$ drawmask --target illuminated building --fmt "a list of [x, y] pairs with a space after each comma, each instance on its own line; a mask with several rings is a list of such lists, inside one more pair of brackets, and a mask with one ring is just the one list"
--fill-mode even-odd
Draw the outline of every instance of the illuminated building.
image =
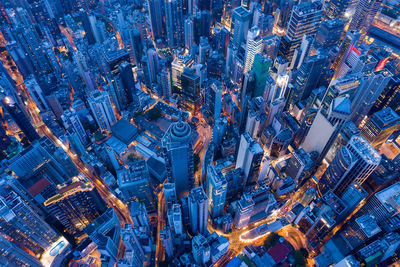
[[279, 51], [278, 55], [286, 58], [291, 60], [295, 49], [297, 49], [300, 45], [303, 35], [307, 34], [312, 36], [316, 33], [321, 20], [322, 15], [323, 11], [323, 5], [319, 0], [314, 2], [305, 2], [297, 5], [293, 7], [291, 16], [288, 25], [287, 29], [286, 34], [282, 39], [279, 47]]
[[50, 213], [54, 215], [57, 219], [64, 227], [67, 232], [71, 234], [80, 234], [82, 230], [104, 212], [106, 205], [104, 201], [91, 183], [87, 181], [78, 181], [63, 187], [58, 190], [58, 194], [48, 199], [44, 202], [44, 206], [48, 209]]
[[212, 218], [215, 218], [221, 216], [224, 210], [227, 191], [227, 182], [224, 176], [221, 171], [214, 166], [210, 164], [207, 169], [207, 192], [209, 201], [209, 205], [208, 209]]
[[330, 1], [327, 3], [326, 10], [326, 17], [330, 19], [341, 19], [339, 20], [347, 19], [345, 20], [349, 19], [346, 12], [352, 1], [350, 0], [338, 0], [334, 1]]
[[116, 123], [117, 119], [114, 112], [108, 92], [102, 91], [98, 91], [93, 91], [88, 99], [88, 102], [94, 117], [98, 125], [101, 130], [110, 130], [112, 125]]
[[168, 214], [168, 222], [173, 231], [176, 235], [182, 235], [183, 233], [183, 225], [182, 214], [180, 206], [177, 204], [173, 204], [171, 208], [169, 209]]
[[245, 227], [249, 224], [250, 219], [253, 212], [254, 206], [255, 204], [251, 197], [246, 194], [242, 196], [242, 197], [237, 203], [237, 210], [235, 214], [234, 221], [235, 228], [240, 229], [244, 228]]
[[293, 152], [293, 156], [289, 159], [285, 172], [288, 176], [292, 177], [296, 182], [299, 181], [303, 181], [304, 179], [308, 179], [310, 176], [314, 166], [314, 162], [311, 157], [310, 154], [305, 152], [304, 149], [299, 149]]
[[247, 72], [252, 68], [255, 56], [255, 55], [261, 53], [263, 48], [263, 42], [259, 34], [259, 30], [258, 27], [254, 26], [248, 31], [247, 38], [245, 56], [244, 74], [245, 73]]
[[191, 232], [194, 233], [204, 233], [207, 231], [208, 211], [208, 199], [202, 187], [198, 187], [191, 190], [191, 192], [188, 197], [189, 216]]
[[13, 244], [13, 243], [2, 236], [0, 236], [0, 264], [3, 266], [21, 266], [38, 267], [42, 267], [42, 264], [37, 259], [18, 247], [14, 245]]
[[191, 127], [186, 123], [180, 120], [179, 121], [170, 125], [162, 140], [162, 145], [164, 149], [166, 164], [168, 175], [168, 181], [174, 183], [176, 187], [176, 193], [179, 197], [190, 191], [194, 182], [194, 174], [193, 151], [191, 136]]
[[367, 201], [363, 207], [359, 210], [359, 214], [363, 215], [368, 214], [372, 215], [378, 223], [384, 220], [393, 216], [397, 212], [397, 208], [399, 204], [400, 188], [400, 183], [398, 182], [376, 193], [370, 198]]
[[[346, 35], [339, 48], [339, 51], [334, 63], [333, 63], [332, 67], [335, 71], [339, 68], [342, 63], [343, 65], [343, 61], [347, 56], [347, 55], [352, 49], [357, 43], [360, 38], [360, 34], [357, 30], [351, 30], [346, 33]], [[332, 77], [336, 79], [336, 76]]]
[[389, 107], [374, 113], [366, 122], [362, 128], [361, 134], [373, 147], [377, 148], [388, 139], [391, 134], [396, 131], [400, 129], [400, 116], [396, 113]]
[[361, 0], [357, 2], [357, 4], [356, 9], [351, 21], [349, 27], [350, 30], [355, 29], [359, 30], [364, 35], [367, 33], [382, 3], [382, 0]]
[[299, 69], [302, 64], [303, 64], [304, 60], [308, 58], [310, 54], [311, 49], [314, 43], [314, 39], [312, 36], [305, 34], [302, 39], [301, 43], [298, 49], [295, 50], [294, 53], [292, 60], [291, 59], [290, 69], [295, 69], [295, 70]]
[[237, 157], [236, 165], [236, 169], [240, 168], [244, 171], [245, 179], [245, 183], [248, 185], [256, 182], [259, 174], [261, 161], [263, 157], [264, 152], [260, 144], [252, 138], [248, 132], [243, 133], [241, 136], [239, 150]]
[[[323, 48], [328, 49], [337, 45], [339, 41], [344, 28], [344, 23], [340, 20], [336, 18], [324, 21], [321, 24], [317, 34], [316, 35], [314, 44], [319, 47]], [[331, 1], [334, 3], [338, 2], [340, 1]], [[347, 1], [349, 0], [344, 0]]]
[[45, 250], [60, 236], [41, 218], [19, 197], [15, 194], [9, 194], [6, 198], [0, 197], [0, 230], [4, 237], [8, 238], [10, 240], [16, 245], [22, 249], [27, 249], [35, 254], [39, 254]]

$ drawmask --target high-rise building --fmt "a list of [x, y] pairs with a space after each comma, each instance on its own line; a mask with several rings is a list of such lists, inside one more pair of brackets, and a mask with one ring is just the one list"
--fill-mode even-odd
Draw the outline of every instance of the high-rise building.
[[253, 26], [248, 32], [247, 34], [247, 38], [245, 54], [245, 60], [244, 73], [248, 72], [253, 66], [254, 59], [256, 54], [261, 53], [263, 49], [263, 41], [259, 34], [259, 30], [257, 26]]
[[329, 1], [327, 4], [325, 12], [326, 17], [330, 19], [330, 20], [335, 19], [345, 20], [349, 20], [350, 18], [349, 14], [347, 13], [346, 12], [352, 3], [352, 1], [350, 0], [337, 0], [335, 1]]
[[184, 45], [184, 38], [183, 17], [182, 4], [182, 0], [165, 0], [164, 5], [165, 18], [166, 30], [166, 36], [169, 47], [173, 48], [176, 47]]
[[135, 232], [135, 230], [132, 226], [132, 225], [127, 223], [121, 230], [121, 235], [122, 241], [124, 244], [126, 248], [125, 255], [129, 254], [130, 256], [131, 254], [130, 259], [131, 261], [129, 266], [145, 266], [146, 257], [143, 248], [137, 235]]
[[88, 102], [94, 117], [98, 125], [101, 130], [110, 130], [112, 125], [117, 121], [113, 108], [110, 98], [108, 93], [104, 91], [93, 91], [88, 99]]
[[180, 206], [177, 204], [173, 204], [168, 212], [168, 221], [171, 228], [176, 235], [182, 235], [183, 233], [183, 225], [182, 214]]
[[252, 138], [248, 132], [243, 133], [241, 136], [240, 142], [236, 164], [236, 169], [241, 168], [244, 172], [246, 184], [256, 183], [259, 174], [261, 161], [263, 157], [264, 152], [260, 144]]
[[[344, 23], [340, 20], [336, 18], [326, 20], [321, 23], [317, 33], [315, 37], [315, 40], [314, 45], [318, 47], [328, 49], [332, 47], [337, 45], [339, 41], [344, 28]], [[336, 3], [340, 1], [338, 1], [330, 1], [330, 3]], [[349, 0], [344, 0], [347, 1]]]
[[92, 184], [88, 181], [81, 180], [83, 181], [78, 181], [60, 188], [58, 194], [50, 198], [44, 202], [44, 206], [51, 212], [63, 226], [68, 233], [73, 234], [79, 233], [88, 225], [103, 213], [106, 208], [106, 204]]
[[307, 34], [311, 36], [315, 35], [320, 24], [323, 11], [323, 4], [319, 1], [315, 1], [313, 2], [304, 2], [294, 7], [291, 15], [287, 29], [286, 34], [282, 39], [279, 48], [279, 55], [286, 58], [291, 59], [295, 50], [299, 47], [304, 34]]
[[207, 169], [207, 193], [209, 201], [209, 205], [208, 209], [212, 218], [216, 218], [222, 215], [225, 205], [226, 196], [227, 192], [227, 182], [225, 178], [220, 169], [210, 164]]
[[61, 117], [62, 120], [65, 127], [66, 128], [72, 127], [73, 131], [78, 135], [79, 139], [83, 145], [87, 145], [88, 143], [88, 137], [77, 113], [76, 113], [74, 109], [70, 109], [72, 110], [66, 110], [62, 116]]
[[302, 63], [299, 69], [295, 83], [296, 92], [294, 97], [294, 101], [297, 100], [303, 100], [308, 98], [313, 90], [319, 86], [325, 72], [327, 68], [328, 62], [328, 56], [325, 54], [318, 54], [310, 57]]
[[398, 112], [400, 109], [400, 74], [396, 74], [391, 77], [391, 78], [389, 82], [384, 89], [378, 98], [375, 102], [373, 107], [371, 108], [370, 113], [371, 114], [388, 107], [391, 107], [394, 111]]
[[[356, 30], [351, 30], [346, 33], [346, 35], [339, 48], [339, 51], [334, 63], [333, 63], [332, 67], [335, 71], [339, 69], [340, 65], [344, 63], [344, 59], [346, 58], [348, 54], [356, 45], [360, 37], [360, 33]], [[334, 78], [336, 78], [335, 75]]]
[[0, 197], [0, 230], [3, 236], [11, 240], [16, 245], [22, 249], [26, 249], [37, 255], [47, 249], [59, 236], [45, 221], [41, 218], [19, 197], [14, 193], [7, 196], [7, 198]]
[[241, 6], [239, 7], [238, 7], [233, 10], [231, 28], [231, 42], [233, 43], [234, 47], [239, 48], [244, 40], [245, 40], [250, 26], [251, 13], [245, 8]]
[[306, 152], [310, 153], [314, 151], [319, 153], [319, 158], [322, 159], [325, 155], [330, 147], [336, 136], [338, 132], [341, 128], [345, 122], [349, 120], [350, 113], [351, 103], [348, 97], [339, 97], [334, 99], [330, 106], [328, 113], [323, 113], [320, 109], [318, 112], [302, 144], [302, 146]]
[[371, 108], [390, 80], [392, 75], [388, 70], [384, 69], [384, 70], [371, 73], [368, 78], [364, 79], [361, 84], [356, 93], [353, 100], [351, 110], [351, 118], [356, 125], [360, 125], [365, 118]]
[[194, 34], [193, 19], [190, 17], [189, 17], [185, 20], [184, 24], [185, 42], [185, 48], [190, 51], [191, 51], [194, 40]]
[[374, 149], [362, 136], [353, 136], [347, 145], [338, 152], [319, 182], [319, 189], [323, 195], [327, 190], [332, 190], [336, 195], [341, 196], [352, 183], [356, 182], [361, 185], [378, 166], [381, 160], [381, 156]]
[[246, 194], [245, 193], [239, 201], [238, 200], [237, 210], [234, 219], [234, 224], [237, 229], [240, 229], [247, 226], [249, 222], [252, 215], [255, 204], [252, 198]]
[[160, 39], [163, 35], [163, 17], [162, 8], [163, 4], [162, 4], [161, 0], [147, 0], [147, 6], [149, 10], [150, 23], [151, 27], [152, 38], [153, 40]]
[[193, 257], [197, 264], [204, 265], [210, 260], [211, 249], [209, 244], [206, 239], [203, 235], [199, 234], [199, 235], [194, 236], [192, 240], [192, 249]]
[[218, 80], [212, 80], [212, 81], [209, 87], [208, 85], [206, 89], [205, 102], [205, 117], [209, 123], [210, 124], [212, 125], [217, 121], [221, 114], [222, 108], [222, 85], [220, 81]]
[[208, 211], [208, 199], [202, 187], [198, 187], [191, 190], [191, 192], [188, 197], [189, 214], [190, 226], [192, 233], [204, 233], [207, 231]]
[[367, 34], [368, 31], [382, 3], [382, 0], [361, 0], [357, 2], [357, 3], [354, 15], [352, 17], [349, 27], [350, 30], [355, 29], [359, 30], [362, 34], [363, 35]]
[[395, 131], [400, 130], [400, 116], [389, 107], [374, 113], [370, 118], [368, 118], [361, 131], [361, 135], [375, 148], [377, 148], [388, 139], [391, 134]]
[[39, 260], [32, 256], [22, 249], [16, 246], [10, 241], [0, 235], [0, 265], [5, 266], [22, 266], [37, 267], [41, 267], [43, 266], [40, 262]]
[[180, 79], [182, 88], [181, 94], [182, 108], [190, 112], [194, 113], [197, 107], [199, 107], [200, 103], [200, 77], [193, 72], [194, 71], [188, 68], [185, 68], [185, 69], [181, 75]]
[[21, 109], [18, 104], [13, 101], [10, 97], [7, 96], [2, 99], [2, 104], [5, 109], [10, 115], [20, 129], [29, 141], [32, 142], [39, 139], [40, 138], [34, 127], [32, 125], [28, 118]]
[[125, 99], [126, 99], [127, 104], [129, 104], [133, 102], [133, 95], [135, 92], [135, 84], [132, 70], [132, 66], [129, 62], [124, 62], [118, 66], [119, 76], [121, 80], [123, 90]]
[[191, 127], [180, 119], [179, 121], [170, 125], [162, 140], [162, 145], [164, 149], [169, 182], [175, 183], [177, 196], [179, 197], [188, 193], [194, 184], [194, 174], [193, 151], [191, 136]]
[[89, 237], [96, 245], [97, 249], [100, 253], [101, 264], [105, 266], [113, 266], [117, 260], [118, 254], [119, 245], [121, 240], [121, 230], [119, 221], [117, 216], [115, 212], [112, 208], [108, 208], [108, 209], [91, 223], [84, 229], [85, 232]]
[[174, 248], [172, 240], [172, 236], [170, 228], [168, 226], [164, 226], [164, 228], [160, 230], [160, 238], [162, 242], [167, 258], [172, 258], [173, 256]]
[[153, 191], [150, 184], [150, 178], [148, 168], [146, 161], [142, 160], [140, 161], [136, 161], [130, 164], [129, 169], [124, 168], [118, 171], [117, 170], [118, 182], [118, 186], [121, 191], [123, 197], [125, 201], [129, 202], [136, 201], [142, 202], [145, 204], [146, 208], [149, 213], [156, 211], [156, 203], [154, 197]]

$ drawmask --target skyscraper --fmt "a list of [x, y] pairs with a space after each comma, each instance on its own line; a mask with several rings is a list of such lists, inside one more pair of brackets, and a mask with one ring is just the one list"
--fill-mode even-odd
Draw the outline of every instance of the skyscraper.
[[326, 9], [326, 14], [327, 18], [332, 19], [348, 20], [350, 18], [346, 12], [349, 7], [350, 6], [352, 1], [350, 0], [337, 0], [333, 1], [329, 1], [327, 4]]
[[192, 47], [194, 40], [194, 36], [193, 19], [190, 17], [189, 17], [185, 20], [184, 24], [185, 42], [185, 48], [190, 51]]
[[38, 267], [42, 267], [42, 265], [39, 260], [29, 254], [22, 249], [16, 246], [10, 241], [0, 235], [0, 265], [5, 266], [21, 266]]
[[59, 193], [45, 201], [44, 205], [49, 211], [49, 212], [55, 216], [69, 234], [79, 234], [88, 225], [104, 212], [107, 206], [101, 197], [98, 192], [90, 182], [82, 180], [83, 181], [74, 182], [59, 189]]
[[163, 3], [162, 5], [161, 0], [147, 0], [147, 4], [149, 11], [151, 30], [153, 40], [160, 39], [163, 35], [163, 16], [162, 9]]
[[184, 45], [184, 34], [183, 21], [182, 4], [182, 0], [165, 0], [164, 5], [165, 16], [166, 30], [166, 36], [169, 47], [173, 48], [176, 47]]
[[384, 70], [371, 73], [367, 78], [363, 80], [355, 95], [352, 103], [351, 114], [351, 118], [356, 125], [360, 125], [362, 121], [363, 121], [375, 102], [390, 80], [392, 75], [388, 70], [384, 69]]
[[220, 169], [211, 164], [207, 168], [207, 193], [209, 201], [209, 205], [208, 209], [212, 218], [216, 218], [222, 215], [225, 204], [226, 197], [227, 191], [227, 182], [225, 178]]
[[6, 198], [0, 197], [0, 230], [4, 237], [8, 238], [10, 240], [16, 245], [22, 249], [26, 249], [35, 254], [39, 254], [49, 247], [59, 236], [45, 221], [41, 218], [19, 197], [15, 194], [11, 194]]
[[113, 266], [117, 260], [120, 241], [121, 241], [121, 231], [120, 224], [115, 212], [112, 208], [108, 208], [104, 213], [99, 216], [96, 220], [89, 224], [84, 230], [91, 240], [96, 244], [97, 248], [100, 253], [100, 257], [102, 262], [105, 266]]
[[108, 93], [104, 91], [103, 92], [96, 90], [98, 91], [93, 91], [88, 99], [88, 102], [95, 119], [98, 125], [101, 130], [110, 130], [112, 125], [117, 121], [112, 105], [110, 98]]
[[[339, 48], [339, 51], [334, 63], [333, 63], [332, 67], [335, 71], [339, 69], [340, 65], [344, 63], [344, 59], [346, 58], [348, 54], [353, 48], [357, 43], [360, 37], [360, 33], [356, 30], [351, 30], [346, 33], [346, 35]], [[335, 75], [334, 78], [336, 78]]]
[[150, 178], [148, 169], [146, 161], [142, 160], [140, 161], [136, 161], [130, 164], [129, 169], [124, 168], [117, 171], [118, 181], [118, 186], [123, 196], [124, 200], [128, 202], [137, 201], [144, 203], [148, 212], [150, 213], [156, 211], [156, 204], [153, 192], [150, 183]]
[[244, 40], [245, 40], [250, 26], [251, 13], [245, 8], [241, 6], [236, 8], [233, 11], [232, 17], [231, 32], [231, 42], [233, 43], [234, 47], [239, 48]]
[[121, 233], [122, 241], [126, 248], [126, 254], [132, 254], [131, 259], [130, 266], [145, 266], [145, 264], [146, 258], [145, 253], [139, 239], [138, 238], [132, 225], [127, 223], [121, 230]]
[[319, 1], [315, 1], [313, 2], [305, 2], [295, 6], [292, 11], [292, 12], [287, 29], [286, 34], [282, 39], [279, 47], [279, 51], [278, 55], [287, 58], [291, 60], [295, 49], [299, 47], [301, 41], [304, 34], [312, 36], [316, 33], [320, 23], [323, 11], [323, 4]]
[[3, 106], [10, 115], [20, 129], [24, 134], [29, 141], [32, 142], [39, 139], [40, 138], [34, 127], [32, 125], [28, 118], [21, 109], [10, 97], [7, 96], [2, 99], [2, 102]]
[[191, 190], [191, 192], [188, 197], [189, 214], [190, 226], [192, 233], [204, 233], [207, 231], [208, 211], [208, 199], [202, 187], [198, 187]]
[[385, 142], [394, 131], [400, 130], [400, 116], [389, 107], [374, 113], [366, 122], [362, 128], [361, 135], [375, 148], [379, 148], [380, 145]]
[[175, 183], [178, 197], [188, 193], [194, 184], [194, 174], [193, 151], [191, 137], [191, 127], [180, 119], [179, 121], [170, 125], [162, 140], [162, 145], [164, 149], [169, 182]]
[[[334, 46], [338, 44], [339, 40], [344, 28], [344, 23], [340, 20], [336, 18], [332, 19], [321, 22], [321, 23], [317, 33], [315, 37], [315, 40], [314, 44], [318, 47], [319, 47], [327, 49]], [[335, 3], [340, 1], [330, 1], [330, 3]], [[344, 0], [347, 1], [349, 0]]]
[[72, 110], [66, 110], [62, 116], [61, 116], [63, 123], [66, 129], [67, 128], [72, 127], [73, 131], [77, 134], [80, 140], [83, 145], [87, 145], [88, 143], [88, 137], [83, 127], [79, 117], [75, 111], [76, 110], [70, 109]]
[[136, 89], [132, 70], [132, 66], [129, 62], [124, 62], [118, 66], [119, 76], [121, 80], [124, 94], [126, 101], [128, 105], [133, 102], [133, 94], [135, 93], [135, 89]]
[[373, 148], [362, 136], [353, 136], [347, 145], [339, 151], [319, 182], [319, 188], [322, 194], [331, 189], [336, 195], [341, 196], [352, 183], [356, 182], [361, 185], [378, 166], [381, 160], [381, 156]]
[[236, 164], [236, 169], [241, 168], [244, 172], [246, 184], [256, 183], [259, 173], [260, 169], [260, 165], [263, 157], [264, 152], [261, 146], [257, 141], [252, 138], [248, 132], [241, 135], [240, 144], [237, 157]]
[[261, 53], [263, 49], [263, 43], [262, 39], [259, 34], [259, 30], [257, 26], [253, 26], [248, 32], [247, 37], [246, 49], [245, 54], [245, 60], [244, 73], [248, 72], [253, 66], [254, 59], [256, 54]]
[[357, 4], [356, 9], [351, 21], [349, 27], [350, 30], [355, 29], [359, 30], [362, 34], [364, 36], [368, 31], [382, 3], [382, 0], [361, 0], [357, 2]]

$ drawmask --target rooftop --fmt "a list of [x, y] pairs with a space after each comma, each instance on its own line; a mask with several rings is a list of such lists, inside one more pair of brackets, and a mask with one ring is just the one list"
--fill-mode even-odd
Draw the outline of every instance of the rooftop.
[[351, 144], [354, 149], [369, 163], [378, 165], [381, 161], [381, 157], [378, 153], [363, 137], [359, 136], [353, 136], [351, 139], [349, 144]]

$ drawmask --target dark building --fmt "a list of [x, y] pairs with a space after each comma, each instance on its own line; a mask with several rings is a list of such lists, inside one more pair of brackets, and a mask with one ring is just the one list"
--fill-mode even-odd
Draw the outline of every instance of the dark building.
[[30, 122], [28, 118], [20, 108], [17, 103], [13, 102], [10, 97], [5, 97], [2, 101], [3, 106], [10, 115], [29, 141], [32, 142], [39, 139], [40, 137]]

